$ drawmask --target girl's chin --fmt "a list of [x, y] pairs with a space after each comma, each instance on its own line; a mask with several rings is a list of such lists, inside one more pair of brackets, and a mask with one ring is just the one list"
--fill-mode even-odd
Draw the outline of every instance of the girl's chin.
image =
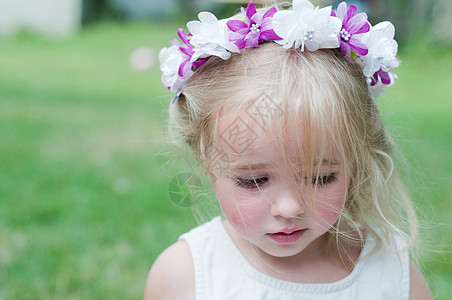
[[305, 249], [301, 245], [287, 244], [283, 245], [272, 245], [264, 247], [259, 248], [262, 253], [264, 253], [269, 256], [276, 258], [286, 258], [295, 256], [302, 252]]

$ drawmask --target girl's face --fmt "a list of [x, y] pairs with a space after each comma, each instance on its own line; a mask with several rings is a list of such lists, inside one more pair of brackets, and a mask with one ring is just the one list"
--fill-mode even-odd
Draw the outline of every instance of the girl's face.
[[245, 240], [271, 256], [278, 257], [289, 257], [300, 253], [308, 248], [321, 245], [326, 233], [338, 220], [342, 212], [350, 178], [345, 174], [341, 157], [333, 150], [327, 149], [319, 160], [315, 159], [312, 174], [306, 174], [306, 164], [303, 160], [303, 138], [296, 120], [286, 122], [283, 138], [287, 155], [283, 155], [281, 142], [276, 141], [269, 129], [256, 122], [245, 111], [222, 118], [219, 124], [220, 139], [215, 148], [222, 153], [223, 161], [210, 164], [213, 183], [223, 213], [234, 231]]

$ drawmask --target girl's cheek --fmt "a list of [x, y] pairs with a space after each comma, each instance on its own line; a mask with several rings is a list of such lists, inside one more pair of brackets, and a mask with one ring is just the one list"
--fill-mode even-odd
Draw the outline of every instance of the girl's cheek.
[[342, 181], [348, 179], [342, 178], [335, 184], [332, 189], [327, 190], [317, 195], [315, 203], [315, 212], [320, 219], [322, 221], [326, 223], [331, 226], [338, 220], [342, 213], [345, 203], [346, 196], [348, 188], [348, 180], [346, 185]]
[[241, 201], [238, 199], [232, 200], [220, 201], [220, 205], [225, 216], [234, 227], [238, 228], [249, 229], [259, 224], [264, 220], [266, 215], [265, 210], [265, 203], [257, 200]]
[[316, 214], [320, 219], [322, 221], [326, 223], [331, 226], [337, 221], [343, 210], [344, 200], [342, 195], [331, 198], [318, 200], [315, 206]]

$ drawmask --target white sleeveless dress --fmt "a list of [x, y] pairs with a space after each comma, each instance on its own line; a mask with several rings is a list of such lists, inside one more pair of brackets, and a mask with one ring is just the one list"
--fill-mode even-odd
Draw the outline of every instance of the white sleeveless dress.
[[[409, 257], [407, 250], [399, 251], [404, 245], [392, 246], [393, 251], [388, 251], [384, 248], [367, 258], [360, 260], [348, 276], [336, 282], [331, 283], [305, 284], [286, 281], [269, 276], [254, 269], [242, 255], [229, 236], [225, 229], [221, 218], [218, 217], [182, 235], [180, 239], [186, 241], [190, 249], [194, 264], [196, 300], [218, 300], [222, 299], [247, 300], [269, 300], [277, 299], [281, 300], [310, 299], [335, 300], [351, 300], [355, 299], [364, 300], [409, 300]], [[364, 246], [361, 252], [361, 258], [373, 249], [374, 243], [370, 238]]]

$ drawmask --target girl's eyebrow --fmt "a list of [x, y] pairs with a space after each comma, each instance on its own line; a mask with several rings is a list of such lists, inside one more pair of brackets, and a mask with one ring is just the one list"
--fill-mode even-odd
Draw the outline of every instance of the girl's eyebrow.
[[332, 159], [323, 159], [319, 162], [318, 160], [315, 160], [313, 165], [316, 166], [320, 164], [321, 165], [331, 165], [335, 166], [340, 165], [340, 162], [336, 161], [338, 160]]
[[231, 166], [231, 170], [235, 171], [239, 171], [258, 170], [267, 169], [269, 168], [271, 164], [267, 163], [258, 163], [254, 164], [245, 164], [241, 165]]
[[[268, 162], [270, 163], [265, 163], [245, 164], [241, 164], [233, 165], [231, 166], [231, 170], [236, 171], [241, 171], [258, 170], [269, 169], [274, 166], [274, 163]], [[337, 166], [341, 164], [341, 163], [334, 159], [322, 159], [321, 161], [315, 160], [313, 166], [323, 165], [330, 166]]]

